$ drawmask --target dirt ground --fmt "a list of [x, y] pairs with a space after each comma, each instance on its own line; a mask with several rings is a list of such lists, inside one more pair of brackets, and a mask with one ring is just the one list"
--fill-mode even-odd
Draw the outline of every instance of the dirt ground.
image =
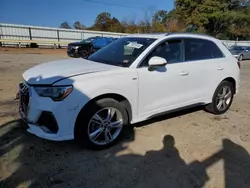
[[17, 91], [18, 84], [21, 80], [21, 74], [28, 68], [40, 63], [57, 59], [67, 58], [65, 50], [9, 49], [0, 49], [0, 187], [51, 187], [55, 188], [80, 187], [93, 188], [97, 187], [112, 188], [124, 188], [133, 187], [142, 188], [146, 187], [153, 188], [173, 188], [177, 187], [188, 188], [221, 188], [250, 187], [250, 65], [250, 61], [242, 61], [241, 88], [235, 99], [231, 108], [225, 115], [217, 116], [204, 112], [201, 107], [159, 117], [136, 125], [133, 130], [127, 130], [118, 144], [112, 148], [102, 151], [91, 151], [80, 148], [74, 141], [64, 142], [53, 142], [44, 140], [27, 133], [19, 118], [18, 111], [18, 102], [13, 100]]
[[0, 53], [9, 54], [38, 54], [55, 55], [59, 55], [65, 57], [67, 57], [66, 50], [65, 48], [59, 49], [43, 48], [45, 49], [33, 48], [28, 48], [24, 47], [20, 48], [4, 47], [0, 47]]

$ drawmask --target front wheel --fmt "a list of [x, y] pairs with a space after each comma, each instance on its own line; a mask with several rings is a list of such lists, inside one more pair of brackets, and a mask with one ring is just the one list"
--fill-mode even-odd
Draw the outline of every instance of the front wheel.
[[79, 52], [79, 56], [84, 59], [88, 58], [88, 52], [85, 50], [83, 50]]
[[125, 108], [117, 100], [106, 98], [108, 99], [103, 99], [93, 102], [86, 107], [79, 115], [79, 117], [76, 123], [75, 132], [75, 137], [78, 142], [83, 145], [89, 148], [94, 149], [103, 149], [108, 147], [112, 145], [117, 141], [121, 134], [123, 129], [124, 125], [128, 124], [128, 116]]
[[243, 60], [243, 55], [241, 55], [243, 54], [239, 55], [238, 60], [241, 61]]
[[227, 81], [223, 81], [217, 88], [214, 94], [212, 101], [213, 102], [206, 106], [206, 110], [214, 114], [222, 114], [226, 112], [230, 107], [232, 103], [234, 95], [234, 87], [232, 83]]

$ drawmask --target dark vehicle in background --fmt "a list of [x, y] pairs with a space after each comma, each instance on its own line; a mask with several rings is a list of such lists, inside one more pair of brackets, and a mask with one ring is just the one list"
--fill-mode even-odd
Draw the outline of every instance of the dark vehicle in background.
[[67, 52], [68, 56], [73, 57], [80, 58], [78, 57], [86, 58], [90, 55], [97, 51], [103, 47], [116, 40], [115, 38], [107, 37], [92, 37], [82, 40], [83, 41], [68, 44]]
[[235, 57], [240, 61], [244, 60], [245, 59], [250, 59], [250, 46], [233, 46], [229, 49], [230, 51], [234, 56]]

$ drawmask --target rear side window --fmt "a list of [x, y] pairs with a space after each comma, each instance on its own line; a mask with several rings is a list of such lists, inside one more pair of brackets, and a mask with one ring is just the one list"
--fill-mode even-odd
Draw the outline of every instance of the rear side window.
[[209, 59], [220, 58], [224, 57], [224, 56], [221, 51], [215, 43], [211, 41], [202, 39], [194, 39], [189, 38], [191, 39], [184, 39], [185, 51], [185, 61], [189, 61], [202, 60]]

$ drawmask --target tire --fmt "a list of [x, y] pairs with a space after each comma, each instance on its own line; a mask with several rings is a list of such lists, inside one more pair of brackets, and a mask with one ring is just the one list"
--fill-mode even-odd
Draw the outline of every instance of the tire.
[[238, 60], [241, 61], [243, 60], [243, 55], [241, 55], [243, 54], [239, 55]]
[[[219, 85], [215, 91], [214, 95], [213, 96], [212, 103], [209, 104], [205, 107], [208, 112], [218, 115], [225, 113], [230, 107], [232, 103], [234, 96], [234, 86], [231, 82], [227, 81], [222, 81]], [[225, 88], [227, 88], [226, 90], [226, 94], [224, 97]], [[224, 92], [223, 90], [224, 87]], [[223, 107], [224, 105], [224, 109]], [[232, 94], [229, 94], [230, 93]]]
[[88, 52], [85, 50], [81, 50], [79, 53], [79, 57], [83, 58], [84, 59], [88, 58]]
[[[76, 122], [75, 129], [74, 133], [75, 139], [79, 144], [87, 148], [92, 149], [99, 150], [107, 148], [115, 144], [121, 135], [124, 127], [128, 124], [128, 116], [127, 112], [125, 108], [122, 104], [115, 100], [110, 98], [102, 99], [92, 102], [85, 107], [79, 114]], [[107, 115], [110, 109], [113, 113], [115, 110], [115, 112], [109, 122], [105, 119], [109, 119]], [[119, 122], [122, 118], [122, 124], [117, 123], [117, 127], [112, 127], [111, 123]], [[102, 123], [98, 117], [101, 117]]]

